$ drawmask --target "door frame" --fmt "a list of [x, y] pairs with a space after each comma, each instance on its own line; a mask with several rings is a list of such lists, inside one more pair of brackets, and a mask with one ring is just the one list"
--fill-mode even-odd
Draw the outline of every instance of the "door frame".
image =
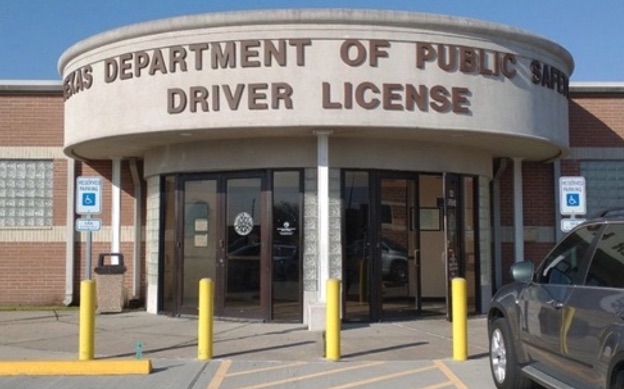
[[225, 260], [226, 256], [227, 230], [227, 181], [232, 179], [259, 178], [261, 183], [260, 204], [260, 223], [261, 227], [260, 240], [261, 245], [259, 269], [260, 289], [260, 314], [251, 318], [261, 320], [270, 321], [272, 313], [272, 293], [271, 276], [272, 272], [271, 255], [271, 247], [272, 235], [271, 226], [272, 214], [270, 185], [272, 176], [268, 170], [254, 170], [253, 171], [186, 174], [175, 175], [175, 212], [175, 227], [174, 290], [172, 315], [189, 314], [197, 314], [197, 307], [184, 306], [183, 301], [184, 277], [184, 207], [184, 184], [189, 181], [202, 181], [215, 180], [217, 187], [217, 206], [215, 211], [216, 227], [216, 273], [214, 301], [215, 316], [221, 316], [226, 314], [226, 293], [227, 273]]
[[420, 244], [419, 217], [419, 204], [420, 200], [419, 190], [420, 186], [419, 179], [420, 174], [415, 172], [376, 171], [371, 176], [373, 182], [372, 189], [371, 201], [376, 211], [371, 214], [371, 221], [370, 235], [371, 242], [377, 242], [371, 246], [372, 265], [370, 282], [371, 298], [371, 321], [378, 321], [393, 318], [392, 313], [384, 309], [383, 288], [383, 271], [381, 267], [382, 260], [381, 241], [381, 233], [383, 221], [382, 186], [382, 180], [405, 180], [408, 185], [413, 185], [411, 196], [408, 189], [405, 199], [406, 235], [408, 239], [406, 250], [409, 259], [409, 240], [413, 241], [415, 251], [414, 260], [417, 292], [414, 298], [414, 309], [419, 311], [421, 304], [420, 290], [421, 286], [420, 261]]
[[[383, 222], [382, 199], [382, 180], [404, 180], [413, 184], [412, 199], [407, 198], [407, 193], [405, 198], [407, 237], [420, 247], [420, 232], [418, 228], [419, 222], [419, 172], [389, 171], [370, 171], [370, 202], [375, 211], [370, 214], [369, 223], [371, 254], [370, 269], [371, 273], [369, 289], [370, 293], [370, 318], [373, 322], [391, 318], [392, 314], [384, 310], [383, 303], [383, 272], [381, 266], [382, 257], [381, 244], [381, 226]], [[421, 310], [421, 294], [420, 249], [414, 255], [416, 269], [415, 273], [417, 290], [414, 298], [415, 310]], [[407, 251], [409, 259], [409, 247], [405, 247]], [[410, 202], [414, 204], [412, 211]]]

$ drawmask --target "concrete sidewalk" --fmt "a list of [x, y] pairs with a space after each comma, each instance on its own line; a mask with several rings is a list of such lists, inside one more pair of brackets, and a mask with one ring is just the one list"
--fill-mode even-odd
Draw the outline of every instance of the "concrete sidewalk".
[[[127, 311], [120, 314], [96, 314], [95, 358], [134, 358], [138, 356], [155, 359], [162, 358], [197, 358], [197, 333], [198, 323], [196, 317], [169, 317], [151, 314], [141, 311]], [[341, 334], [341, 359], [348, 360], [386, 361], [391, 360], [430, 360], [452, 358], [452, 324], [444, 319], [417, 319], [418, 320], [382, 323], [343, 323]], [[216, 320], [214, 324], [214, 358], [253, 361], [317, 361], [324, 360], [322, 332], [311, 332], [302, 324], [265, 323]], [[14, 312], [0, 312], [0, 359], [76, 359], [78, 354], [79, 311], [20, 311]], [[468, 319], [469, 358], [482, 357], [487, 354], [486, 321], [484, 317]]]
[[[175, 318], [150, 314], [140, 311], [128, 311], [121, 314], [96, 314], [95, 361], [130, 362], [148, 361], [153, 367], [151, 374], [118, 376], [101, 374], [78, 376], [62, 373], [49, 376], [16, 375], [0, 376], [0, 387], [61, 389], [84, 388], [146, 389], [151, 388], [219, 389], [284, 388], [369, 388], [387, 386], [397, 389], [408, 388], [494, 388], [490, 375], [487, 348], [486, 320], [482, 317], [468, 319], [469, 361], [453, 361], [452, 356], [452, 324], [443, 319], [428, 319], [383, 323], [343, 324], [341, 334], [341, 360], [333, 363], [323, 357], [322, 332], [311, 332], [302, 324], [265, 323], [217, 320], [214, 324], [214, 357], [209, 361], [197, 360], [197, 317]], [[79, 311], [32, 311], [28, 312], [0, 312], [0, 362], [31, 361], [78, 361], [79, 327]]]

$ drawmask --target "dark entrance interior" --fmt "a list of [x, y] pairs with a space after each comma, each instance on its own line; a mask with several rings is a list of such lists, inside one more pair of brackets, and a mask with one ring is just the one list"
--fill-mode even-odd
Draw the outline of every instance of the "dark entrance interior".
[[161, 310], [174, 315], [197, 313], [199, 280], [203, 278], [212, 278], [215, 282], [215, 316], [270, 321], [302, 321], [301, 257], [300, 252], [301, 228], [301, 171], [261, 171], [243, 173], [184, 175], [167, 177], [164, 181], [163, 227], [164, 257], [161, 261]]
[[[469, 277], [470, 312], [475, 312], [475, 265], [473, 184], [471, 178], [464, 183], [456, 175], [451, 189], [445, 182], [444, 175], [369, 171], [346, 171], [343, 175], [343, 199], [345, 206], [344, 238], [346, 242], [343, 259], [343, 317], [348, 321], [369, 321], [392, 320], [437, 315], [446, 315], [449, 310], [449, 275]], [[470, 196], [470, 206], [465, 205], [464, 196]], [[445, 201], [449, 194], [453, 196], [452, 201]]]

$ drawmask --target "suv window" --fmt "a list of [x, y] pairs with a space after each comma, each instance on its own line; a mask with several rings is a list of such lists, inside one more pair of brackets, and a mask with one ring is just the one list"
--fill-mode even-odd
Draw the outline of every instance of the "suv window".
[[608, 225], [599, 242], [588, 272], [586, 285], [595, 286], [620, 288], [624, 287], [624, 277], [621, 276], [624, 274], [624, 225], [618, 224], [613, 225]]
[[536, 275], [536, 282], [546, 284], [563, 285], [580, 284], [582, 281], [579, 276], [579, 270], [581, 270], [583, 263], [588, 254], [588, 250], [600, 227], [599, 225], [591, 225], [579, 229], [567, 236], [550, 254], [545, 260]]

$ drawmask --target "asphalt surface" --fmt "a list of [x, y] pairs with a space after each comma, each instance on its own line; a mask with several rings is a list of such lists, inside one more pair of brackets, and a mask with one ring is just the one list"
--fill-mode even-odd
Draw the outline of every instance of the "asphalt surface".
[[[286, 324], [215, 320], [214, 325], [213, 359], [206, 361], [199, 360], [197, 344], [198, 321], [196, 317], [171, 317], [149, 314], [140, 310], [113, 314], [97, 314], [95, 321], [95, 361], [150, 359], [153, 368], [151, 374], [135, 375], [16, 375], [0, 375], [0, 388], [133, 388], [211, 388], [377, 388], [390, 385], [394, 388], [494, 388], [489, 370], [486, 322], [484, 317], [468, 318], [468, 361], [453, 360], [452, 324], [444, 319], [426, 319], [381, 323], [343, 323], [340, 337], [340, 361], [330, 361], [325, 358], [322, 332], [310, 332], [304, 324]], [[15, 312], [0, 312], [0, 364], [16, 361], [55, 361], [78, 360], [79, 338], [79, 311], [19, 311]]]

